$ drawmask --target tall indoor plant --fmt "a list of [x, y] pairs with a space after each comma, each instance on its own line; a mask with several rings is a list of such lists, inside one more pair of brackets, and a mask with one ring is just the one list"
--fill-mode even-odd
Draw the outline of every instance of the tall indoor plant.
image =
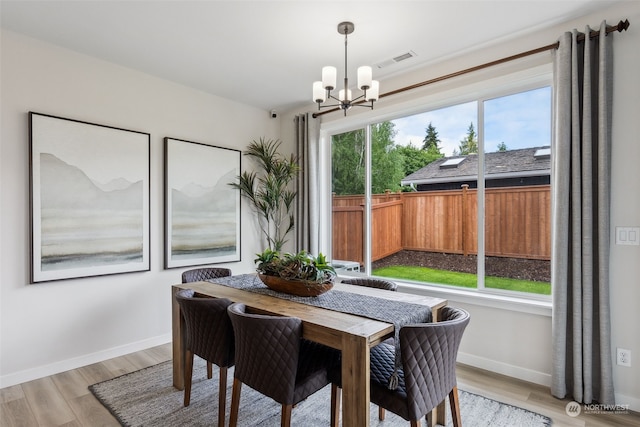
[[262, 235], [266, 240], [267, 248], [280, 252], [294, 226], [294, 201], [297, 193], [291, 186], [300, 168], [293, 154], [288, 158], [278, 151], [281, 144], [281, 140], [274, 140], [261, 138], [257, 141], [252, 141], [244, 154], [252, 158], [258, 164], [258, 170], [249, 172], [244, 170], [237, 178], [237, 182], [229, 183], [232, 187], [239, 189], [244, 197], [249, 200], [254, 210], [258, 215], [258, 222]]

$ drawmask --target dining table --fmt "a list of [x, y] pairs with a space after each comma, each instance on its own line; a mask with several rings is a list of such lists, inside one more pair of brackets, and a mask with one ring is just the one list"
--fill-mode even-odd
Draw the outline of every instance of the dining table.
[[[392, 322], [308, 304], [274, 292], [256, 292], [251, 290], [230, 286], [230, 283], [250, 280], [259, 281], [255, 275], [242, 275], [213, 279], [206, 281], [176, 284], [171, 287], [172, 314], [173, 386], [180, 390], [184, 389], [184, 364], [185, 356], [184, 331], [185, 325], [175, 294], [183, 289], [193, 289], [196, 295], [204, 297], [226, 298], [233, 302], [243, 303], [252, 310], [259, 313], [296, 317], [302, 320], [304, 338], [342, 351], [342, 418], [344, 426], [355, 427], [368, 427], [370, 422], [370, 348], [395, 335], [396, 326]], [[435, 322], [441, 318], [441, 310], [448, 304], [446, 299], [403, 292], [398, 292], [340, 283], [335, 283], [331, 291], [338, 295], [342, 292], [391, 301], [428, 307], [431, 312], [431, 320]], [[443, 402], [429, 418], [432, 423], [438, 422], [444, 425], [445, 415]]]

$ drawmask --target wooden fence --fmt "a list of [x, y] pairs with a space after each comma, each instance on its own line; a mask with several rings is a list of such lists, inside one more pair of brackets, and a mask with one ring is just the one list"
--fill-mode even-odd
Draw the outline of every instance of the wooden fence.
[[[466, 187], [460, 190], [450, 190], [372, 195], [372, 260], [376, 261], [404, 249], [422, 251], [464, 254], [477, 254], [477, 190], [471, 190]], [[485, 255], [495, 256], [549, 260], [551, 253], [550, 230], [550, 186], [536, 186], [495, 188], [485, 190]], [[364, 200], [362, 196], [333, 196], [333, 259], [356, 261], [362, 263], [364, 259], [363, 239], [364, 211]]]

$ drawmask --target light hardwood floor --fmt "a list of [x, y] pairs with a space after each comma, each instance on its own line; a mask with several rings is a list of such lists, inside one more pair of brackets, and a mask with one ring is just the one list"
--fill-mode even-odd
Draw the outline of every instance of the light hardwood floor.
[[[25, 427], [54, 426], [77, 427], [118, 426], [119, 424], [101, 404], [96, 400], [88, 389], [89, 385], [144, 368], [171, 359], [171, 345], [167, 344], [149, 349], [18, 385], [0, 389], [0, 427], [16, 426]], [[549, 393], [548, 388], [523, 381], [466, 366], [460, 365], [458, 369], [458, 387], [462, 389], [546, 415], [552, 418], [554, 426], [580, 426], [599, 427], [622, 426], [640, 426], [640, 414], [632, 413], [625, 415], [610, 415], [582, 414], [575, 418], [566, 415], [565, 407], [569, 400], [554, 399]]]

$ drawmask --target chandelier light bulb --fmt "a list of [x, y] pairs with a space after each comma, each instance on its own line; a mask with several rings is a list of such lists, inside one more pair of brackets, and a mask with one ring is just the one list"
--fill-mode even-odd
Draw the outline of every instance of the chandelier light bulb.
[[322, 68], [322, 82], [324, 89], [328, 90], [328, 91], [336, 89], [337, 75], [337, 71], [336, 67], [330, 66], [326, 66]]
[[313, 94], [314, 102], [319, 103], [325, 102], [326, 100], [326, 91], [323, 86], [323, 82], [321, 81], [317, 81], [313, 83]]
[[374, 102], [372, 101], [377, 101], [379, 97], [379, 82], [376, 80], [372, 80], [371, 84], [371, 88], [366, 91], [366, 96], [364, 100]]
[[357, 80], [358, 82], [358, 88], [361, 90], [366, 90], [370, 88], [372, 83], [372, 68], [369, 66], [362, 66], [358, 68], [357, 74], [358, 78]]

